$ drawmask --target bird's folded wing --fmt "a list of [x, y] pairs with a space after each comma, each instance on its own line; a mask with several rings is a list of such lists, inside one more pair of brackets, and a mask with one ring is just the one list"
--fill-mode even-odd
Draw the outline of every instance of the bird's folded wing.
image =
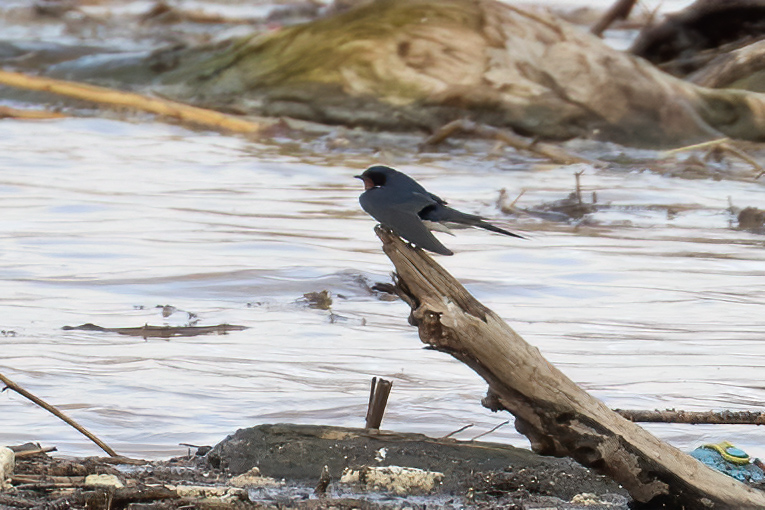
[[388, 228], [401, 237], [426, 250], [445, 255], [452, 255], [453, 253], [440, 243], [424, 224], [418, 214], [424, 207], [436, 204], [434, 200], [428, 196], [418, 193], [413, 193], [406, 196], [404, 200], [397, 200], [398, 196], [377, 193], [373, 194], [367, 192], [360, 197], [362, 208], [375, 218], [384, 226]]
[[385, 219], [378, 218], [383, 225], [389, 227], [396, 234], [421, 248], [444, 255], [452, 255], [453, 253], [440, 242], [430, 231], [415, 212], [395, 209], [392, 209], [385, 212]]

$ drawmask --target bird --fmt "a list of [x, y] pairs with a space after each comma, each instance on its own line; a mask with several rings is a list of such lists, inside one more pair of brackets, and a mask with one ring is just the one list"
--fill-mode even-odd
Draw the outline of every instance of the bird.
[[354, 176], [364, 181], [365, 191], [358, 197], [362, 209], [394, 233], [418, 247], [442, 255], [453, 255], [453, 252], [443, 245], [430, 231], [433, 230], [451, 233], [448, 227], [456, 228], [479, 227], [497, 233], [523, 239], [524, 237], [493, 225], [480, 216], [464, 213], [447, 206], [447, 201], [429, 192], [409, 176], [393, 168], [382, 165], [375, 165], [368, 168], [360, 175]]

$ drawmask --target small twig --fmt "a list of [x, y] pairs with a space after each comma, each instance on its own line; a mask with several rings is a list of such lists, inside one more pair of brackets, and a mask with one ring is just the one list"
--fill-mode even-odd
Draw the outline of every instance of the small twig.
[[481, 125], [465, 119], [459, 119], [448, 123], [435, 131], [423, 144], [424, 146], [437, 145], [456, 133], [460, 132], [469, 133], [483, 138], [499, 140], [516, 149], [530, 152], [544, 157], [558, 164], [571, 164], [576, 163], [599, 164], [600, 162], [588, 159], [568, 151], [558, 146], [522, 137], [508, 130], [500, 129], [485, 125]]
[[441, 439], [446, 439], [469, 428], [474, 426], [474, 424], [470, 423], [446, 435], [441, 437]]
[[15, 485], [26, 484], [54, 484], [57, 486], [65, 486], [82, 485], [85, 481], [86, 476], [53, 476], [45, 474], [20, 474], [11, 476], [11, 483]]
[[57, 451], [57, 447], [48, 447], [44, 448], [39, 448], [27, 450], [18, 451], [14, 451], [14, 454], [17, 459], [19, 458], [32, 456], [45, 453]]
[[62, 118], [66, 117], [66, 115], [56, 112], [44, 110], [19, 109], [6, 106], [0, 106], [0, 118], [17, 118], [35, 120], [40, 120]]
[[0, 380], [7, 388], [12, 390], [33, 402], [56, 416], [73, 427], [96, 444], [109, 455], [113, 457], [120, 457], [117, 453], [90, 432], [73, 420], [51, 405], [19, 386], [11, 380], [0, 374]]
[[506, 421], [501, 423], [491, 429], [472, 438], [471, 441], [474, 441], [481, 437], [483, 437], [493, 432], [507, 424], [510, 423], [510, 419]]
[[666, 157], [677, 154], [683, 152], [699, 149], [703, 149], [720, 145], [721, 144], [730, 141], [730, 138], [726, 137], [696, 144], [686, 146], [664, 151], [662, 155]]
[[666, 157], [682, 152], [699, 149], [708, 149], [707, 157], [714, 151], [726, 152], [750, 164], [758, 173], [754, 178], [755, 180], [765, 174], [765, 168], [761, 165], [752, 157], [742, 150], [733, 145], [732, 140], [726, 137], [679, 148], [667, 151], [662, 154]]
[[765, 174], [765, 169], [753, 158], [748, 154], [734, 146], [728, 143], [721, 143], [717, 148], [721, 150], [729, 153], [750, 164], [758, 173], [754, 180]]
[[514, 200], [509, 204], [509, 208], [514, 208], [516, 204], [523, 195], [524, 195], [526, 191], [525, 187], [524, 189], [521, 189], [521, 190]]
[[582, 201], [581, 189], [580, 180], [581, 175], [585, 172], [584, 171], [583, 169], [582, 171], [574, 173], [575, 179], [575, 194], [579, 205], [581, 206], [583, 202]]

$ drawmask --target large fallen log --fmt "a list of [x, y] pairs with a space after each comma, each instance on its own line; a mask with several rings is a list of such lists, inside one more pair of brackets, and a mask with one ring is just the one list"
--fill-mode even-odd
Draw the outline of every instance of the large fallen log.
[[723, 474], [716, 472], [622, 417], [582, 389], [552, 365], [498, 316], [475, 299], [460, 283], [423, 251], [412, 247], [379, 226], [376, 231], [383, 243], [383, 249], [396, 267], [397, 292], [412, 308], [410, 322], [418, 327], [421, 340], [433, 348], [448, 353], [469, 366], [487, 381], [489, 389], [483, 405], [495, 410], [507, 410], [515, 416], [516, 428], [530, 439], [533, 451], [547, 455], [568, 456], [611, 477], [627, 489], [636, 501], [651, 504], [651, 508], [736, 509], [765, 509], [765, 493], [751, 488]]
[[756, 141], [765, 141], [765, 100], [759, 95], [738, 91], [705, 89], [665, 74], [646, 61], [609, 47], [597, 38], [545, 11], [517, 7], [493, 0], [383, 0], [364, 3], [349, 11], [266, 34], [256, 34], [208, 47], [157, 52], [143, 67], [169, 69], [158, 77], [162, 93], [194, 103], [247, 112], [382, 129], [433, 129], [463, 116], [480, 123], [513, 130], [520, 134], [546, 139], [593, 138], [640, 146], [679, 146], [725, 136]]

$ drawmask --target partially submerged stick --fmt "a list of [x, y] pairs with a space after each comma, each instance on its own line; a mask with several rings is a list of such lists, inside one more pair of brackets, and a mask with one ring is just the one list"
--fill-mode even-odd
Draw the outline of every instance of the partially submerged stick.
[[15, 118], [37, 120], [41, 120], [62, 118], [66, 117], [66, 115], [56, 112], [44, 110], [22, 109], [5, 106], [0, 106], [0, 118]]
[[765, 169], [751, 156], [734, 145], [734, 141], [727, 137], [713, 140], [666, 151], [663, 153], [664, 157], [672, 156], [684, 152], [702, 149], [707, 151], [706, 155], [704, 158], [705, 161], [714, 155], [726, 152], [742, 160], [752, 166], [753, 170], [758, 172], [754, 179], [758, 179], [765, 174]]
[[140, 327], [108, 328], [102, 327], [91, 323], [88, 323], [77, 326], [65, 326], [61, 329], [66, 331], [75, 330], [94, 331], [112, 333], [116, 333], [124, 335], [141, 337], [145, 339], [152, 338], [189, 337], [211, 334], [225, 335], [232, 331], [242, 331], [248, 328], [246, 326], [226, 324], [222, 324], [210, 326], [155, 326], [146, 324]]
[[542, 357], [538, 349], [530, 345], [492, 311], [479, 302], [452, 276], [423, 251], [412, 247], [388, 231], [378, 227], [376, 231], [383, 243], [383, 249], [396, 268], [398, 290], [412, 308], [410, 322], [418, 327], [421, 341], [436, 349], [448, 353], [469, 366], [485, 379], [490, 387], [483, 404], [493, 410], [507, 410], [514, 415], [517, 430], [528, 437], [534, 450], [540, 454], [571, 457], [583, 464], [597, 469], [623, 485], [636, 501], [671, 508], [704, 508], [739, 510], [765, 508], [765, 493], [751, 488], [734, 479], [709, 468], [690, 456], [663, 442], [635, 424], [622, 417], [582, 389]]
[[105, 452], [112, 457], [119, 457], [119, 455], [107, 445], [90, 432], [73, 420], [51, 405], [21, 387], [0, 373], [0, 380], [7, 388], [12, 390], [33, 402], [56, 416], [73, 427], [92, 441], [97, 445]]
[[92, 85], [0, 70], [0, 84], [23, 89], [47, 92], [108, 105], [131, 108], [207, 127], [242, 133], [258, 133], [265, 126], [244, 119], [212, 110], [192, 106], [174, 101]]
[[558, 146], [548, 143], [525, 138], [507, 130], [479, 124], [465, 119], [459, 119], [448, 123], [437, 130], [425, 141], [423, 145], [438, 145], [448, 138], [458, 133], [467, 133], [483, 138], [498, 140], [518, 150], [531, 152], [548, 159], [555, 163], [562, 164], [584, 163], [596, 165], [600, 162], [586, 158], [568, 151]]
[[663, 411], [657, 410], [652, 411], [636, 410], [626, 410], [616, 409], [615, 411], [627, 419], [634, 422], [674, 423], [697, 424], [735, 424], [758, 425], [765, 425], [765, 412], [733, 411], [715, 411], [697, 412], [668, 409]]

